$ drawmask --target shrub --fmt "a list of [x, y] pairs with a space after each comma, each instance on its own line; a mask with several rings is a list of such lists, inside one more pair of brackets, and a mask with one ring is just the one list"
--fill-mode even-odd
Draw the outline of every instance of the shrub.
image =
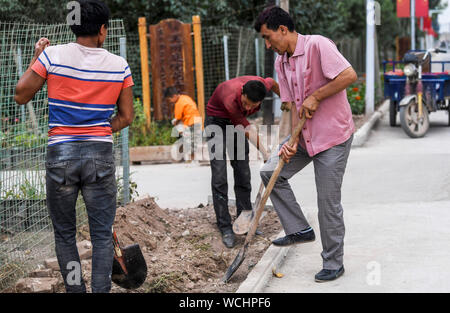
[[129, 129], [129, 147], [142, 146], [169, 145], [174, 144], [178, 137], [171, 137], [173, 127], [169, 121], [152, 121], [150, 127], [147, 127], [146, 122], [146, 118], [144, 112], [143, 106], [140, 100], [136, 99], [134, 102], [134, 108], [135, 116], [134, 120]]
[[347, 88], [347, 96], [351, 107], [352, 113], [356, 115], [363, 114], [365, 113], [365, 84], [363, 83], [356, 83], [354, 84], [353, 84]]

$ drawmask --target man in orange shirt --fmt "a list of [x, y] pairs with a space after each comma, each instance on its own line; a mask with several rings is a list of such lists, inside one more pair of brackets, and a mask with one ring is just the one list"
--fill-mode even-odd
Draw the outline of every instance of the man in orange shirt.
[[174, 87], [168, 87], [164, 92], [164, 97], [169, 103], [169, 104], [174, 106], [174, 118], [171, 122], [183, 136], [185, 141], [183, 148], [187, 148], [184, 152], [184, 161], [194, 160], [194, 155], [197, 148], [197, 144], [202, 142], [202, 120], [196, 104], [192, 98], [187, 95], [181, 93]]

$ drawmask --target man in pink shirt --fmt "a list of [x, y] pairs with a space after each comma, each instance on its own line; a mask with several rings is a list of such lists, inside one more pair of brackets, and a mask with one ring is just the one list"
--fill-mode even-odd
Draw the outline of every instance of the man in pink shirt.
[[323, 269], [315, 275], [315, 281], [320, 282], [333, 280], [344, 274], [343, 251], [345, 229], [341, 201], [341, 187], [353, 137], [354, 127], [351, 110], [346, 94], [346, 88], [357, 80], [357, 76], [349, 62], [341, 55], [333, 42], [325, 37], [317, 35], [301, 35], [295, 31], [293, 21], [287, 12], [278, 7], [268, 7], [258, 17], [254, 28], [265, 38], [266, 47], [279, 53], [275, 65], [279, 80], [281, 101], [292, 103], [292, 123], [293, 129], [304, 114], [307, 119], [301, 134], [291, 148], [287, 143], [288, 137], [280, 146], [280, 150], [274, 153], [261, 170], [261, 177], [266, 185], [269, 181], [280, 156], [287, 162], [281, 172], [271, 194], [271, 198], [287, 236], [272, 241], [274, 245], [283, 246], [316, 240], [314, 232], [305, 218], [290, 186], [288, 180], [312, 161], [314, 165], [316, 185], [318, 198], [319, 223], [323, 250], [321, 255], [323, 260]]

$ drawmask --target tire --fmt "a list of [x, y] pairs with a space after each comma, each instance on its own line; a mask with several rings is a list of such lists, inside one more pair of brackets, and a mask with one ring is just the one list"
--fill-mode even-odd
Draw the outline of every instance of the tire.
[[448, 126], [450, 126], [450, 106], [449, 104], [448, 113]]
[[396, 126], [397, 110], [397, 105], [395, 101], [390, 100], [389, 114], [389, 122], [391, 127], [395, 127]]
[[429, 118], [429, 114], [426, 106], [423, 106], [423, 120], [418, 122], [417, 117], [418, 111], [417, 113], [418, 106], [415, 100], [411, 100], [406, 106], [401, 106], [400, 111], [400, 120], [402, 128], [409, 137], [414, 138], [418, 138], [422, 137], [426, 134], [428, 130], [430, 125]]

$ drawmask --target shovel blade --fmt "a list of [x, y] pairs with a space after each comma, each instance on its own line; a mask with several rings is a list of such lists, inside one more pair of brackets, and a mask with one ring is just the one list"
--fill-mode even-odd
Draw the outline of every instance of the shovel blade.
[[232, 276], [236, 271], [242, 263], [244, 261], [246, 249], [246, 246], [244, 246], [239, 252], [238, 254], [231, 265], [229, 267], [225, 275], [222, 280], [223, 280], [224, 283], [228, 283], [228, 282]]
[[112, 275], [111, 277], [113, 282], [119, 286], [126, 289], [135, 289], [141, 286], [144, 282], [146, 278], [147, 274], [147, 265], [141, 250], [138, 244], [133, 244], [121, 249], [122, 251], [125, 267], [128, 273], [126, 275], [124, 272], [118, 261], [114, 258], [113, 263]]
[[[251, 210], [249, 214], [247, 211], [242, 211], [242, 212], [239, 216], [234, 223], [232, 227], [233, 228], [233, 232], [238, 235], [242, 235], [247, 234], [253, 221], [253, 220], [254, 215]], [[259, 220], [261, 220], [266, 216], [267, 212], [263, 211]], [[255, 233], [258, 234], [258, 232]]]
[[247, 233], [249, 229], [253, 216], [254, 215], [252, 210], [243, 210], [233, 224], [232, 228], [234, 233], [240, 235]]

